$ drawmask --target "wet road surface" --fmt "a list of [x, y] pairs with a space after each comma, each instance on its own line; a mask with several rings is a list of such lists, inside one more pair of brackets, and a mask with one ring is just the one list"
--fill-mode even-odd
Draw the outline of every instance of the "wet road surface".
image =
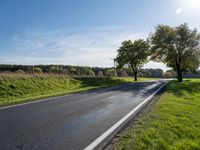
[[0, 150], [72, 150], [80, 150], [87, 146], [130, 111], [154, 92], [163, 84], [167, 81], [164, 80], [136, 83], [114, 87], [68, 95], [44, 101], [13, 107], [2, 109], [0, 109]]

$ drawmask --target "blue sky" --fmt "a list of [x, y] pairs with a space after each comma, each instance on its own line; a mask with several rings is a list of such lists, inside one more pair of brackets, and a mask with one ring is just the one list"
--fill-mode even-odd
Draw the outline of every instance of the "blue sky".
[[[0, 0], [0, 63], [13, 64], [60, 64], [83, 65], [107, 67], [114, 65], [112, 60], [116, 55], [116, 51], [122, 41], [129, 39], [134, 40], [138, 38], [147, 38], [150, 32], [152, 32], [157, 24], [166, 24], [174, 26], [187, 22], [191, 28], [195, 27], [200, 30], [200, 0], [97, 0], [13, 0]], [[150, 62], [144, 67], [152, 68], [156, 68], [160, 67], [165, 70], [167, 69], [164, 64]]]

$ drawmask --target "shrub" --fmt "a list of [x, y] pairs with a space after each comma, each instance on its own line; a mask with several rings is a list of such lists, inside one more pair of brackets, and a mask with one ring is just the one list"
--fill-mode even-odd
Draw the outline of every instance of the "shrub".
[[19, 69], [15, 72], [18, 74], [23, 74], [25, 72], [23, 70]]
[[51, 66], [49, 70], [49, 72], [54, 73], [63, 73], [63, 67], [61, 66]]
[[109, 70], [108, 70], [106, 74], [108, 76], [109, 76], [113, 77], [118, 76], [116, 71], [113, 69]]
[[42, 69], [38, 67], [34, 67], [36, 68], [33, 68], [32, 72], [33, 70], [33, 73], [39, 73], [37, 74], [43, 73]]
[[99, 71], [98, 73], [98, 77], [103, 77], [104, 76], [102, 72], [103, 71]]
[[94, 77], [95, 75], [94, 71], [93, 70], [89, 70], [88, 74], [90, 74], [88, 75]]

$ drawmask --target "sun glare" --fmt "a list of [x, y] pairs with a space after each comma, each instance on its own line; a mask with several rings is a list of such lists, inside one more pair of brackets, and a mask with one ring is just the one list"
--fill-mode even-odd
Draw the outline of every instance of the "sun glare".
[[200, 0], [184, 0], [184, 4], [186, 8], [189, 8], [187, 9], [191, 12], [196, 12], [194, 13], [199, 12], [200, 12]]

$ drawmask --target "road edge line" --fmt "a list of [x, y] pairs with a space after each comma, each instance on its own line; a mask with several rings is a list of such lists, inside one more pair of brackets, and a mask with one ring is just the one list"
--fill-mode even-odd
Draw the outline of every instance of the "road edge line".
[[169, 83], [168, 81], [161, 86], [151, 95], [142, 102], [128, 113], [106, 131], [95, 140], [86, 147], [85, 146], [84, 150], [88, 150], [101, 149], [111, 140], [118, 131], [120, 131], [124, 125], [130, 121], [134, 115], [144, 107], [147, 103], [151, 101], [154, 97], [163, 87]]

